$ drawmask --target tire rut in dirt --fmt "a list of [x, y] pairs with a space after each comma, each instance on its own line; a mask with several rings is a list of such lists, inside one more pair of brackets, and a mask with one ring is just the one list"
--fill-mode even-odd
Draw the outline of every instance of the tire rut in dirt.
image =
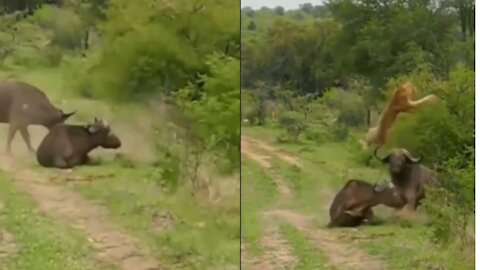
[[382, 261], [368, 254], [362, 250], [350, 244], [345, 243], [338, 239], [325, 229], [318, 228], [313, 225], [310, 217], [300, 214], [290, 210], [272, 210], [267, 214], [273, 218], [279, 218], [287, 222], [298, 230], [314, 243], [317, 248], [326, 256], [332, 266], [337, 269], [374, 270], [382, 270], [386, 269]]
[[245, 143], [254, 146], [256, 146], [261, 149], [269, 153], [274, 155], [281, 160], [289, 164], [290, 165], [300, 168], [302, 168], [302, 164], [299, 160], [299, 158], [280, 150], [279, 150], [260, 140], [255, 139], [247, 136], [242, 136], [242, 146], [244, 142]]

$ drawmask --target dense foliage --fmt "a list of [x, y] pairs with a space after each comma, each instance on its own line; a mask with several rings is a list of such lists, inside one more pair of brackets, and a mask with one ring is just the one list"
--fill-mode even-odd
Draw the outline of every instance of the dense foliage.
[[[394, 128], [388, 147], [404, 147], [416, 154], [423, 154], [426, 165], [435, 166], [440, 174], [440, 187], [431, 191], [426, 207], [433, 219], [432, 230], [435, 239], [444, 240], [457, 236], [463, 239], [474, 210], [474, 100], [475, 90], [474, 67], [474, 2], [469, 0], [411, 1], [384, 0], [378, 1], [329, 0], [322, 6], [302, 6], [296, 10], [286, 11], [280, 8], [255, 10], [248, 8], [242, 10], [242, 114], [251, 124], [262, 125], [272, 122], [288, 134], [292, 134], [292, 127], [301, 126], [306, 128], [296, 129], [294, 140], [300, 138], [320, 143], [330, 140], [342, 141], [360, 148], [356, 134], [365, 134], [367, 128], [373, 126], [388, 96], [399, 83], [409, 79], [417, 85], [419, 97], [434, 93], [442, 99], [441, 103], [421, 110], [415, 115], [401, 116]], [[379, 165], [371, 160], [371, 153], [358, 150], [358, 161], [370, 166]]]

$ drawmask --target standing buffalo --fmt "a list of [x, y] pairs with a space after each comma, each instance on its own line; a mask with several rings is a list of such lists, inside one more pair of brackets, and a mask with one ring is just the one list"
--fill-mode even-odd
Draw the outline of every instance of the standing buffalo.
[[120, 139], [112, 133], [108, 124], [95, 118], [93, 122], [84, 126], [80, 125], [72, 125], [60, 124], [53, 127], [42, 141], [37, 151], [37, 160], [39, 164], [45, 167], [53, 167], [65, 169], [71, 168], [78, 165], [86, 164], [89, 160], [88, 153], [96, 147], [110, 148], [112, 149], [121, 147]]
[[391, 183], [386, 183], [379, 185], [375, 184], [371, 184], [365, 181], [353, 179], [348, 181], [334, 198], [330, 208], [330, 223], [326, 226], [331, 227], [354, 227], [363, 223], [365, 219], [371, 219], [373, 216], [372, 208], [377, 205], [381, 204], [398, 209], [403, 207], [404, 203], [396, 193], [395, 189]]
[[7, 153], [11, 153], [11, 143], [17, 131], [21, 134], [29, 150], [34, 153], [30, 140], [30, 136], [28, 130], [28, 125], [41, 125], [49, 129], [55, 125], [63, 122], [76, 112], [66, 113], [52, 105], [46, 95], [36, 87], [29, 84], [17, 81], [7, 81], [0, 84], [0, 123], [9, 123], [9, 130], [7, 140], [7, 145], [6, 149]]
[[376, 155], [379, 148], [375, 148], [374, 154], [380, 161], [389, 165], [389, 171], [392, 183], [394, 184], [400, 197], [406, 201], [406, 207], [410, 210], [415, 210], [420, 205], [420, 201], [425, 197], [425, 184], [429, 184], [436, 181], [436, 173], [431, 169], [421, 164], [420, 165], [421, 157], [415, 158], [411, 155], [409, 151], [405, 149], [394, 149], [392, 153], [383, 158]]

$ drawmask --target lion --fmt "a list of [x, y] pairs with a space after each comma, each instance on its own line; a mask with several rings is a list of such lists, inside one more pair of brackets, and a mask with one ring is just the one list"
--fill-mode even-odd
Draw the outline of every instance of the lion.
[[390, 134], [391, 129], [399, 113], [414, 113], [417, 108], [425, 104], [438, 101], [438, 96], [431, 94], [426, 96], [418, 100], [414, 101], [413, 99], [417, 92], [415, 85], [412, 82], [408, 81], [396, 89], [380, 116], [377, 126], [370, 128], [366, 136], [366, 143], [369, 148], [371, 145], [381, 146], [385, 144]]

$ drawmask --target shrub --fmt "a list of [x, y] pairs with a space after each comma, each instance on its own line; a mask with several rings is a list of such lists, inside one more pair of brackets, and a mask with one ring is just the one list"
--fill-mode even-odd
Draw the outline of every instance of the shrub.
[[[204, 84], [200, 92], [196, 84], [191, 84], [184, 88], [178, 91], [175, 95], [177, 103], [192, 122], [192, 129], [203, 142], [205, 148], [221, 154], [222, 158], [226, 157], [230, 162], [232, 170], [235, 170], [240, 162], [238, 154], [240, 147], [240, 127], [239, 123], [240, 113], [240, 101], [239, 76], [240, 68], [238, 59], [229, 57], [219, 54], [213, 54], [208, 57], [207, 64], [209, 68], [209, 72], [203, 76]], [[196, 100], [192, 101], [192, 96], [199, 94], [199, 96]]]
[[167, 146], [164, 145], [159, 142], [156, 145], [158, 156], [156, 163], [154, 164], [156, 169], [154, 171], [152, 177], [156, 182], [160, 186], [168, 190], [174, 191], [178, 186], [180, 180], [181, 172], [181, 168], [180, 166], [181, 160], [180, 156]]
[[73, 10], [60, 8], [50, 5], [44, 5], [35, 12], [35, 19], [43, 29], [50, 33], [51, 44], [66, 49], [73, 50], [81, 47], [84, 34], [84, 26], [80, 18]]
[[364, 102], [358, 94], [346, 92], [345, 91], [333, 88], [328, 91], [322, 98], [323, 103], [332, 110], [336, 111], [336, 118], [338, 123], [351, 127], [358, 127], [366, 122], [365, 107]]
[[46, 59], [47, 64], [51, 66], [57, 66], [61, 63], [63, 56], [63, 52], [61, 48], [57, 46], [53, 45], [54, 46], [50, 46], [44, 51], [44, 55]]
[[349, 129], [345, 124], [337, 121], [337, 123], [331, 126], [331, 130], [332, 138], [337, 141], [346, 141], [349, 137], [350, 134]]
[[305, 122], [304, 118], [300, 113], [292, 111], [285, 111], [287, 112], [283, 112], [279, 118], [278, 123], [281, 128], [285, 130], [287, 135], [289, 139], [296, 142], [299, 138], [300, 134], [302, 134], [307, 129], [307, 125]]
[[94, 94], [100, 97], [124, 101], [141, 100], [156, 95], [171, 95], [178, 90], [199, 79], [199, 74], [206, 74], [209, 70], [209, 66], [205, 64], [209, 56], [217, 52], [225, 52], [228, 44], [226, 55], [239, 59], [239, 45], [240, 38], [239, 23], [238, 8], [230, 3], [216, 2], [200, 13], [191, 10], [198, 5], [193, 1], [189, 1], [166, 3], [150, 0], [142, 0], [135, 2], [123, 0], [112, 0], [105, 11], [106, 19], [99, 27], [102, 37], [102, 46], [99, 59], [92, 78], [86, 78], [94, 81], [95, 90]]
[[266, 100], [265, 95], [260, 88], [249, 90], [242, 90], [242, 102], [241, 104], [242, 108], [242, 112], [245, 118], [247, 118], [251, 124], [258, 125], [263, 125], [266, 120]]

